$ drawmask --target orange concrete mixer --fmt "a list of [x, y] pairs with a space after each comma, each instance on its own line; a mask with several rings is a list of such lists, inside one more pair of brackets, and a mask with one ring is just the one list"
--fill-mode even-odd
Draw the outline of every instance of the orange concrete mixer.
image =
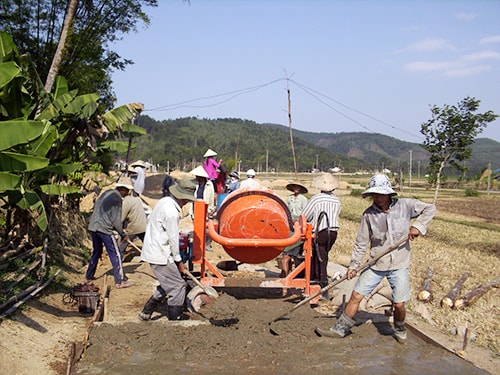
[[228, 254], [240, 262], [254, 264], [264, 263], [275, 258], [281, 254], [286, 247], [300, 240], [300, 230], [294, 237], [294, 230], [290, 212], [284, 201], [271, 192], [258, 190], [247, 190], [231, 194], [223, 203], [219, 209], [217, 216], [218, 224], [218, 232], [210, 232], [211, 239], [220, 243]]
[[270, 190], [260, 189], [252, 190], [242, 189], [229, 194], [220, 206], [216, 218], [207, 220], [207, 205], [201, 200], [195, 201], [194, 218], [194, 229], [193, 264], [200, 264], [201, 282], [206, 285], [217, 287], [230, 286], [245, 286], [240, 284], [241, 278], [232, 278], [223, 276], [217, 268], [206, 259], [206, 236], [208, 227], [208, 234], [212, 240], [220, 244], [231, 257], [242, 263], [258, 264], [267, 262], [279, 256], [286, 247], [296, 244], [300, 241], [304, 241], [304, 261], [298, 266], [285, 278], [261, 279], [256, 282], [258, 287], [301, 288], [307, 296], [320, 289], [318, 285], [311, 285], [312, 225], [302, 216], [298, 222], [293, 223], [290, 212], [285, 202]]

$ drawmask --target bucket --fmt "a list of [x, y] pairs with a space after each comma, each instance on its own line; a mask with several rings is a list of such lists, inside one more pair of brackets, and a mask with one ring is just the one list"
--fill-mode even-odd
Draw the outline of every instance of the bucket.
[[218, 194], [217, 199], [217, 210], [219, 209], [223, 202], [227, 197], [228, 194], [226, 193], [220, 193], [222, 194]]
[[99, 288], [92, 284], [81, 284], [74, 287], [72, 294], [78, 305], [78, 309], [80, 313], [90, 314], [94, 313], [98, 305], [100, 298]]

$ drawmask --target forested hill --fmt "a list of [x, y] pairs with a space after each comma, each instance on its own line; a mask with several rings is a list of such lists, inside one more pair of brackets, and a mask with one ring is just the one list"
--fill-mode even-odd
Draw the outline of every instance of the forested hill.
[[[189, 168], [194, 164], [203, 162], [203, 155], [208, 148], [214, 149], [230, 169], [235, 168], [236, 153], [241, 164], [239, 169], [244, 170], [253, 168], [259, 171], [265, 171], [267, 159], [268, 171], [294, 171], [294, 162], [289, 129], [259, 124], [252, 121], [237, 119], [208, 119], [186, 118], [173, 120], [157, 121], [147, 116], [142, 116], [138, 118], [137, 124], [147, 130], [148, 135], [134, 139], [135, 148], [132, 152], [132, 159], [150, 160], [163, 166], [168, 164], [173, 168]], [[309, 171], [315, 167], [317, 158], [320, 166], [324, 166], [325, 170], [340, 164], [344, 168], [354, 172], [368, 167], [362, 160], [348, 157], [313, 144], [294, 136], [294, 147], [298, 172]]]
[[[150, 160], [163, 166], [168, 164], [173, 168], [187, 168], [203, 161], [203, 155], [208, 148], [214, 149], [231, 170], [234, 166], [236, 154], [241, 163], [240, 170], [254, 168], [261, 171], [265, 171], [267, 161], [269, 170], [286, 171], [294, 171], [293, 155], [290, 139], [290, 129], [286, 126], [271, 124], [259, 124], [252, 121], [231, 118], [221, 119], [210, 119], [184, 118], [173, 120], [158, 121], [146, 116], [140, 116], [137, 123], [147, 130], [148, 135], [134, 139], [135, 148], [132, 152], [132, 159]], [[403, 171], [408, 171], [411, 149], [412, 163], [419, 163], [422, 173], [428, 162], [428, 154], [419, 144], [402, 141], [398, 139], [380, 134], [356, 132], [348, 133], [315, 133], [292, 129], [298, 172], [308, 171], [316, 166], [316, 160], [323, 171], [337, 166], [348, 172], [386, 168], [395, 171], [402, 167]], [[480, 137], [473, 146], [473, 157], [466, 162], [470, 170], [469, 175], [480, 173], [491, 161], [493, 170], [500, 159], [500, 143], [490, 139]]]

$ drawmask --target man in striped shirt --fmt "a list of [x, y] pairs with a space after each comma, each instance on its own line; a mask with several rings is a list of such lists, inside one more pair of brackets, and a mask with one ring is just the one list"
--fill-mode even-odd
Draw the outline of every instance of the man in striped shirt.
[[313, 245], [312, 270], [312, 280], [318, 280], [322, 288], [328, 285], [328, 277], [327, 273], [328, 257], [329, 251], [336, 241], [339, 227], [339, 222], [338, 220], [341, 209], [341, 203], [339, 199], [333, 192], [339, 185], [338, 180], [328, 173], [324, 173], [315, 177], [313, 181], [313, 186], [321, 191], [312, 197], [304, 209], [302, 214], [306, 216], [308, 222], [312, 222], [316, 236]]

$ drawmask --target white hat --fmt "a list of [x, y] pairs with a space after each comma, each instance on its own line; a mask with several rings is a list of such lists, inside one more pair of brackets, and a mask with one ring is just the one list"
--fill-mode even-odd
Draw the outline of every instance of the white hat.
[[333, 176], [329, 173], [323, 173], [314, 177], [314, 179], [312, 185], [313, 187], [318, 189], [321, 191], [328, 191], [326, 192], [332, 191], [339, 187], [339, 184], [338, 179]]
[[211, 149], [208, 149], [204, 155], [202, 156], [206, 158], [206, 157], [215, 156], [217, 155], [217, 153]]
[[125, 189], [132, 190], [133, 188], [133, 186], [129, 178], [124, 177], [120, 179], [119, 180], [115, 185], [116, 188], [122, 187], [123, 188], [127, 188]]
[[248, 177], [255, 177], [256, 175], [256, 173], [254, 169], [248, 169], [246, 173]]
[[137, 166], [145, 168], [145, 165], [143, 161], [141, 160], [137, 160], [139, 161], [136, 161], [130, 164], [131, 167], [135, 167]]
[[369, 195], [373, 194], [392, 195], [398, 195], [392, 188], [390, 180], [387, 175], [383, 174], [375, 174], [371, 179], [369, 183], [369, 187], [366, 191], [362, 193], [362, 197], [364, 198]]
[[203, 166], [199, 165], [201, 166], [197, 166], [196, 168], [189, 172], [191, 174], [196, 176], [208, 178], [209, 177], [208, 174], [203, 167]]

